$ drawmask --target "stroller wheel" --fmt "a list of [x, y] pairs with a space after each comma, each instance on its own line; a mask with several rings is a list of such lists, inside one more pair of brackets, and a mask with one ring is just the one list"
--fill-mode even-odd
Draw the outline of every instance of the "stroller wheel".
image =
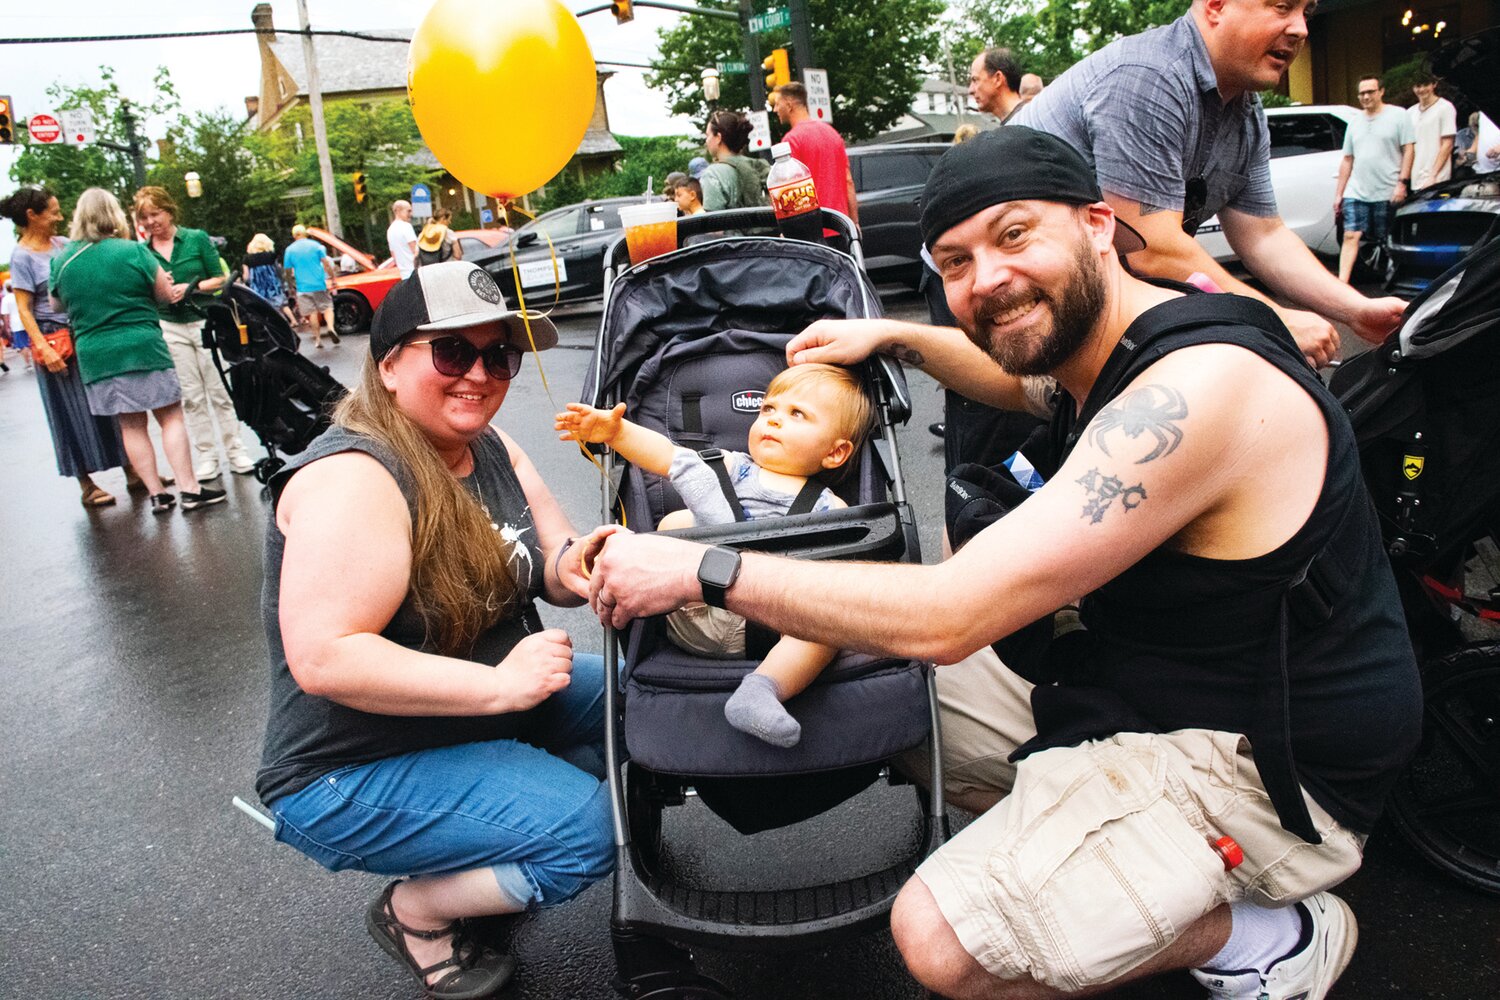
[[1424, 858], [1472, 888], [1500, 895], [1500, 747], [1500, 645], [1477, 642], [1450, 655], [1422, 663], [1425, 702], [1423, 738], [1415, 757], [1402, 773], [1389, 801], [1389, 814], [1398, 830]]

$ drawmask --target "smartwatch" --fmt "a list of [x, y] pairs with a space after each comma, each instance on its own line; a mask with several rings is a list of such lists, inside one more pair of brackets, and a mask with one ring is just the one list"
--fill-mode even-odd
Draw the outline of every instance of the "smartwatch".
[[698, 569], [697, 577], [702, 589], [703, 600], [706, 604], [721, 609], [725, 608], [726, 590], [734, 584], [741, 570], [741, 555], [737, 550], [723, 546], [716, 546], [707, 550], [703, 556]]

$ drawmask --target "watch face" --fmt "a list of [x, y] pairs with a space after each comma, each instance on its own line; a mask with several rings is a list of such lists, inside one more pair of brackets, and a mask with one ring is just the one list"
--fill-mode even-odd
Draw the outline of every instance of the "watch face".
[[698, 574], [701, 582], [708, 583], [726, 589], [734, 580], [740, 566], [740, 558], [738, 552], [722, 547], [715, 547], [708, 550], [701, 561]]

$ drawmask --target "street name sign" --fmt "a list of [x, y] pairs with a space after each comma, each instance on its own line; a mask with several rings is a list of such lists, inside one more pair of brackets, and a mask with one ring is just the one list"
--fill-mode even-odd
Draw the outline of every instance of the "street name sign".
[[789, 8], [785, 7], [772, 8], [761, 14], [752, 15], [749, 19], [749, 27], [752, 33], [763, 34], [780, 28], [789, 27], [791, 21]]
[[721, 75], [739, 74], [743, 74], [747, 73], [747, 64], [743, 62], [720, 61], [715, 65]]

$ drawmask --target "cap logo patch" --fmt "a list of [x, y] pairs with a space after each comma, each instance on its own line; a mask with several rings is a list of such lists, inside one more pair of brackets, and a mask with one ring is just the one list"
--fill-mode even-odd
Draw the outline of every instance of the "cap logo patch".
[[487, 272], [481, 269], [471, 270], [468, 276], [468, 283], [475, 294], [491, 304], [498, 305], [501, 301], [501, 293], [493, 277]]
[[733, 409], [742, 412], [758, 413], [762, 408], [765, 397], [764, 391], [758, 390], [742, 390], [732, 395], [731, 404]]

